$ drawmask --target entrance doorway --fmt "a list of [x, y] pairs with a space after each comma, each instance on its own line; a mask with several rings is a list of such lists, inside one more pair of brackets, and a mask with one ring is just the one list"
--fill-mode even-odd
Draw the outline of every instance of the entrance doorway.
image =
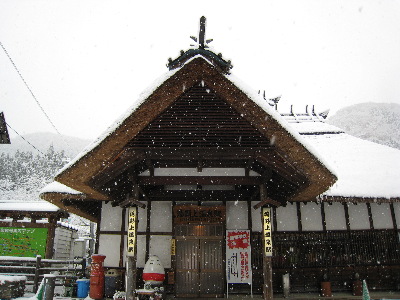
[[176, 249], [176, 282], [175, 289], [177, 297], [224, 297], [225, 279], [223, 254], [224, 244], [224, 226], [221, 224], [212, 224], [203, 225], [185, 224], [185, 225], [175, 225]]

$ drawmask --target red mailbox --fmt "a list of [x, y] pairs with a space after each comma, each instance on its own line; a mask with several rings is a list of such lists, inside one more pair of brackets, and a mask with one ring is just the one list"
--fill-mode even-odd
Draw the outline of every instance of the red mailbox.
[[90, 298], [95, 299], [103, 299], [104, 295], [105, 277], [103, 265], [103, 263], [106, 257], [107, 256], [99, 254], [96, 254], [92, 255], [91, 271], [90, 278], [90, 290], [89, 294]]

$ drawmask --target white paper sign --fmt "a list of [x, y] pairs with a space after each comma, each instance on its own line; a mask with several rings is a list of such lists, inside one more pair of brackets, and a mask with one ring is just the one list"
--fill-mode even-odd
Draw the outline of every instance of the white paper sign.
[[250, 234], [250, 230], [227, 230], [226, 235], [226, 253], [227, 279], [227, 283], [245, 283], [252, 284], [251, 259], [251, 253]]

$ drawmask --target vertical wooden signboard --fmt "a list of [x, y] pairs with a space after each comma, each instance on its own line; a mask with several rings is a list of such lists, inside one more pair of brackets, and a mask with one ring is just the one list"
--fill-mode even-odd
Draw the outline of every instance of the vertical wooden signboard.
[[272, 278], [272, 209], [269, 207], [263, 207], [262, 210], [263, 237], [263, 255], [264, 259], [263, 270], [264, 277], [263, 294], [265, 300], [269, 300], [273, 299]]
[[137, 209], [136, 207], [132, 207], [128, 209], [128, 220], [127, 241], [127, 256], [135, 256], [136, 242], [136, 227], [137, 213]]
[[127, 299], [130, 300], [134, 299], [134, 295], [136, 287], [136, 257], [137, 221], [137, 207], [131, 207], [128, 209], [127, 238], [127, 270], [126, 285]]
[[265, 206], [262, 210], [263, 220], [263, 226], [264, 248], [265, 256], [270, 257], [272, 257], [272, 212], [270, 207], [266, 208]]

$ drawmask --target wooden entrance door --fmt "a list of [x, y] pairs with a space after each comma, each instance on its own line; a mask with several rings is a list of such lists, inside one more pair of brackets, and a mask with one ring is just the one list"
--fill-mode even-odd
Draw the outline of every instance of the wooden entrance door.
[[[225, 284], [224, 277], [223, 248], [223, 236], [222, 225], [178, 225], [182, 228], [176, 228], [176, 231], [183, 229], [182, 226], [186, 227], [185, 231], [190, 232], [208, 234], [206, 235], [196, 235], [176, 236], [176, 297], [223, 297]], [[217, 226], [221, 228], [214, 228]]]

